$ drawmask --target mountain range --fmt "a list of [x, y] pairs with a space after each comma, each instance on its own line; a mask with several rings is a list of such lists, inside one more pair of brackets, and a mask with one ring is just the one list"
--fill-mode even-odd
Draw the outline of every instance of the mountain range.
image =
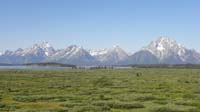
[[0, 53], [0, 63], [13, 64], [37, 63], [48, 62], [54, 62], [66, 64], [87, 65], [116, 65], [139, 64], [200, 64], [200, 53], [192, 49], [188, 49], [174, 40], [167, 37], [162, 36], [157, 39], [158, 40], [153, 41], [148, 45], [142, 48], [139, 51], [132, 54], [129, 54], [123, 50], [123, 49], [118, 46], [114, 46], [113, 48], [109, 49], [102, 49], [98, 50], [90, 49], [85, 49], [76, 45], [72, 45], [67, 47], [63, 49], [56, 49], [49, 44], [48, 42], [44, 42], [39, 44], [36, 44], [29, 48], [25, 48], [25, 49], [20, 48], [15, 51], [6, 50], [6, 51]]

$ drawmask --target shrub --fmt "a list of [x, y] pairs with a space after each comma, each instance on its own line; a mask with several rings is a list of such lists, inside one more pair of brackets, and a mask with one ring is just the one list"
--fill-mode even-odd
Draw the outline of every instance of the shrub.
[[108, 86], [112, 86], [113, 85], [110, 79], [105, 76], [101, 76], [103, 77], [99, 78], [93, 82], [93, 85], [96, 86], [103, 87]]
[[92, 106], [88, 105], [90, 106], [80, 106], [74, 107], [72, 111], [75, 112], [93, 112], [100, 111], [98, 107]]
[[153, 109], [152, 112], [187, 112], [185, 111], [178, 109], [166, 107], [160, 107]]
[[[184, 109], [184, 110], [179, 108], [175, 108], [174, 106], [174, 108], [166, 107], [159, 107], [154, 109], [150, 112], [191, 112], [189, 110], [191, 109], [188, 110]], [[197, 112], [199, 111], [194, 111]]]
[[80, 103], [62, 103], [64, 104], [60, 104], [60, 106], [71, 108], [75, 107], [76, 106], [84, 106], [84, 104]]
[[154, 96], [141, 96], [137, 98], [134, 100], [143, 102], [145, 101], [148, 101], [157, 100], [158, 98]]
[[102, 100], [111, 100], [112, 98], [104, 96], [102, 93], [100, 96], [99, 94], [99, 99]]
[[200, 110], [196, 108], [192, 108], [187, 111], [189, 112], [200, 112]]
[[30, 97], [14, 97], [13, 100], [20, 102], [36, 102], [36, 98]]
[[177, 105], [190, 106], [198, 106], [198, 103], [194, 102], [181, 101], [177, 102], [174, 103]]
[[111, 107], [113, 108], [120, 109], [131, 109], [144, 108], [144, 105], [137, 103], [117, 103], [115, 105], [114, 103]]
[[100, 110], [103, 111], [107, 111], [112, 110], [110, 109], [112, 108], [107, 105], [102, 105], [104, 106], [99, 106]]
[[111, 108], [118, 109], [135, 109], [140, 108], [144, 108], [146, 107], [142, 104], [138, 103], [131, 103], [117, 102], [96, 102], [92, 105], [101, 106], [107, 106]]
[[57, 109], [48, 111], [49, 112], [70, 112], [68, 110], [64, 109]]
[[5, 110], [8, 110], [14, 112], [12, 111], [17, 111], [15, 110], [22, 108], [20, 107], [15, 104], [8, 104], [10, 105], [6, 105]]
[[63, 96], [17, 96], [12, 99], [19, 102], [31, 102], [46, 101], [66, 101], [66, 98]]
[[182, 96], [184, 97], [182, 98], [192, 99], [196, 98], [196, 95], [194, 94], [186, 94]]
[[1, 103], [0, 104], [0, 108], [5, 108], [7, 106], [5, 104]]
[[137, 73], [136, 74], [137, 78], [138, 77], [142, 76], [142, 74], [143, 73], [139, 72]]
[[154, 103], [164, 105], [168, 104], [168, 102], [166, 101], [160, 100], [156, 100], [158, 101], [154, 101]]

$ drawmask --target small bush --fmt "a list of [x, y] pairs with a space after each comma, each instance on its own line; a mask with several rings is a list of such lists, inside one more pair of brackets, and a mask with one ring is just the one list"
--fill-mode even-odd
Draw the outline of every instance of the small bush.
[[104, 106], [99, 106], [100, 110], [103, 111], [110, 111], [111, 109], [112, 108], [107, 105], [102, 105]]
[[117, 109], [131, 109], [144, 108], [144, 105], [137, 103], [118, 103], [114, 104], [110, 107]]
[[97, 102], [92, 105], [101, 106], [107, 106], [111, 108], [118, 109], [135, 109], [140, 108], [144, 108], [146, 107], [142, 104], [138, 103], [131, 103], [117, 102]]
[[101, 94], [100, 96], [99, 94], [99, 99], [102, 100], [111, 100], [113, 98], [107, 97], [105, 96]]
[[160, 108], [156, 108], [151, 111], [153, 112], [187, 112], [182, 110], [166, 107], [158, 107]]
[[154, 96], [142, 96], [137, 98], [134, 100], [143, 102], [145, 101], [148, 101], [157, 100], [158, 98]]
[[0, 108], [5, 108], [7, 106], [5, 104], [1, 103], [0, 104]]
[[17, 96], [12, 99], [19, 102], [40, 102], [43, 101], [41, 102], [52, 101], [66, 101], [67, 99], [63, 96]]
[[36, 98], [30, 97], [14, 97], [13, 100], [20, 102], [36, 102]]
[[196, 108], [192, 108], [187, 111], [189, 112], [200, 112], [200, 110]]
[[156, 100], [158, 101], [154, 101], [154, 103], [164, 105], [168, 104], [168, 102], [166, 101], [160, 100]]
[[80, 103], [62, 103], [64, 104], [60, 104], [60, 106], [65, 107], [72, 108], [76, 106], [86, 106], [84, 104]]
[[142, 74], [143, 73], [139, 72], [137, 73], [136, 74], [137, 78], [138, 77], [142, 76]]
[[64, 109], [57, 109], [53, 110], [49, 110], [49, 112], [70, 112], [68, 110]]
[[96, 79], [98, 80], [93, 81], [93, 85], [96, 86], [103, 87], [108, 86], [112, 86], [113, 85], [111, 81], [108, 77], [102, 76], [103, 77]]
[[100, 111], [98, 107], [92, 106], [76, 106], [78, 107], [74, 107], [72, 111], [75, 112], [93, 112]]
[[196, 95], [194, 94], [186, 94], [182, 96], [184, 97], [182, 98], [192, 99], [196, 98]]
[[21, 109], [21, 107], [20, 107], [15, 104], [8, 104], [10, 105], [6, 105], [5, 110], [6, 110], [13, 111], [11, 112], [18, 110], [16, 109]]
[[175, 102], [176, 106], [177, 105], [190, 106], [198, 106], [198, 103], [192, 102], [182, 101], [178, 101], [180, 102]]

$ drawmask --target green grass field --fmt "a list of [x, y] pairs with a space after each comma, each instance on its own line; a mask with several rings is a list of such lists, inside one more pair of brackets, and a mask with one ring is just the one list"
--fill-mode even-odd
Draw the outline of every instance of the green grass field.
[[200, 69], [152, 69], [140, 69], [118, 70], [69, 70], [41, 71], [19, 70], [0, 70], [0, 112], [200, 112]]

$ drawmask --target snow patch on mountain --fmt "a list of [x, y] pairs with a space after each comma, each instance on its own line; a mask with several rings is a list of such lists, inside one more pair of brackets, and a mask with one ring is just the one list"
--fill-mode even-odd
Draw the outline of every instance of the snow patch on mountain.
[[89, 50], [89, 53], [93, 56], [94, 56], [96, 60], [102, 63], [111, 64], [117, 64], [119, 62], [124, 60], [128, 58], [128, 54], [122, 49], [118, 46], [113, 46], [113, 48], [109, 49], [92, 50]]
[[161, 51], [165, 50], [165, 49], [162, 44], [159, 43], [157, 47], [157, 50]]
[[107, 49], [101, 49], [99, 50], [88, 50], [91, 55], [94, 56], [103, 55], [107, 53], [108, 53], [109, 50]]
[[163, 59], [174, 54], [177, 54], [177, 52], [179, 56], [184, 55], [185, 50], [186, 50], [182, 45], [177, 43], [176, 41], [171, 39], [167, 37], [162, 37], [158, 38], [156, 41], [152, 41], [148, 46], [143, 48], [142, 50], [147, 50], [149, 51], [157, 57], [157, 58], [162, 59]]
[[65, 49], [58, 50], [52, 57], [57, 58], [57, 57], [61, 58], [65, 57], [68, 58], [72, 57], [77, 54], [78, 56], [78, 52], [82, 52], [80, 51], [84, 49], [75, 45], [72, 45], [70, 46]]
[[160, 62], [167, 63], [166, 61], [173, 60], [175, 64], [176, 63], [190, 63], [190, 62], [192, 58], [192, 64], [195, 59], [197, 62], [200, 61], [199, 57], [196, 55], [193, 54], [197, 54], [196, 51], [191, 51], [191, 50], [186, 48], [182, 45], [178, 43], [174, 40], [167, 37], [163, 37], [163, 36], [159, 38], [157, 40], [153, 41], [147, 46], [143, 48], [142, 49], [142, 50], [146, 50], [150, 52], [156, 56], [160, 61]]
[[152, 42], [150, 44], [134, 54], [125, 52], [123, 49], [118, 46], [114, 46], [114, 47], [110, 49], [106, 49], [94, 50], [93, 49], [87, 50], [82, 47], [74, 45], [69, 46], [64, 49], [60, 49], [56, 50], [47, 42], [45, 42], [38, 44], [34, 44], [32, 47], [23, 49], [20, 48], [14, 51], [7, 50], [4, 52], [0, 52], [0, 63], [11, 63], [15, 64], [22, 63], [26, 63], [49, 62], [55, 62], [73, 64], [80, 64], [84, 65], [85, 64], [89, 65], [100, 64], [108, 65], [121, 64], [143, 64], [147, 63], [154, 64], [162, 63], [167, 64], [178, 64], [187, 63], [196, 64], [200, 64], [200, 54], [194, 50], [191, 50], [186, 48], [182, 45], [178, 43], [174, 40], [163, 36]]
[[52, 55], [56, 52], [54, 48], [47, 42], [44, 42], [40, 44], [35, 44], [30, 48], [23, 49], [19, 49], [16, 51], [14, 52], [18, 55], [25, 56], [30, 55], [34, 55], [47, 56], [47, 57]]

